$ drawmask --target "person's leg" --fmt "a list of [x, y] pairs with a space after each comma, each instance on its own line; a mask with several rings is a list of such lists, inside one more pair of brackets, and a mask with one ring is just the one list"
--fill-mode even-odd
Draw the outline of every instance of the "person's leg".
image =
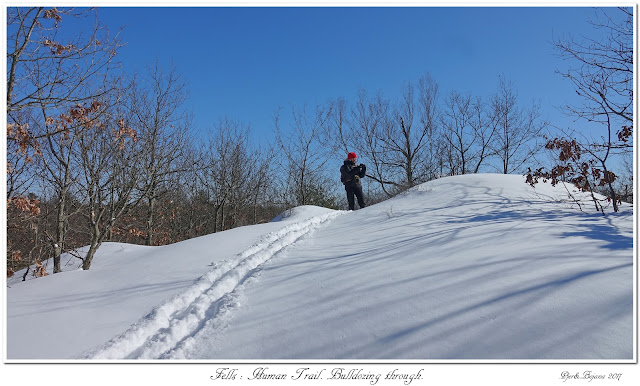
[[364, 208], [365, 206], [364, 198], [362, 190], [359, 186], [355, 190], [355, 194], [357, 198], [358, 202], [360, 208]]
[[346, 189], [347, 198], [348, 202], [349, 210], [354, 210], [355, 204], [354, 195], [354, 191], [352, 188], [348, 187]]

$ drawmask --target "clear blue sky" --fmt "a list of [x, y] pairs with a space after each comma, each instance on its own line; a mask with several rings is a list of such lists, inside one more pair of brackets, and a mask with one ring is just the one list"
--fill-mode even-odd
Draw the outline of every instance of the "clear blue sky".
[[397, 97], [404, 81], [412, 81], [429, 72], [439, 84], [442, 96], [453, 90], [487, 97], [496, 90], [499, 74], [513, 81], [522, 103], [528, 105], [534, 100], [540, 102], [548, 118], [564, 127], [570, 122], [556, 111], [555, 107], [576, 96], [570, 84], [554, 72], [567, 66], [551, 45], [553, 38], [569, 34], [593, 36], [594, 29], [587, 23], [594, 10], [588, 7], [421, 7], [289, 8], [275, 7], [251, 8], [177, 7], [102, 7], [99, 12], [100, 18], [114, 33], [123, 26], [122, 38], [127, 44], [119, 56], [129, 70], [141, 70], [155, 62], [156, 56], [165, 67], [172, 63], [188, 82], [190, 94], [188, 105], [200, 130], [205, 131], [221, 116], [251, 124], [255, 132], [270, 136], [275, 108], [306, 103], [312, 106], [337, 97], [353, 99], [361, 87], [372, 93], [381, 90], [389, 98]]

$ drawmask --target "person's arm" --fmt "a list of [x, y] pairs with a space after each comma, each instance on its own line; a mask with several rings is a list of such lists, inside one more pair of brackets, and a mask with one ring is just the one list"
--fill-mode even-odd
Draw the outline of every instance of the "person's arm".
[[352, 178], [356, 175], [360, 175], [360, 170], [361, 170], [360, 166], [354, 166], [350, 168], [346, 173], [350, 178]]
[[359, 165], [360, 171], [358, 175], [362, 178], [365, 177], [366, 173], [366, 165], [364, 164]]

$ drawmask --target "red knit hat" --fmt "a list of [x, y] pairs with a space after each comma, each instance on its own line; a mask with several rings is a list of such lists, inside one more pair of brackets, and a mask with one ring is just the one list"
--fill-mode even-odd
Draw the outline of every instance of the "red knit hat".
[[349, 152], [347, 158], [349, 160], [358, 158], [357, 157], [357, 156], [355, 152]]

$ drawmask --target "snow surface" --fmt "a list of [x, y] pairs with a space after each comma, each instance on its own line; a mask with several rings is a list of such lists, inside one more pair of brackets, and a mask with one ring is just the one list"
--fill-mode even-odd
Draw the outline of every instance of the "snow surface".
[[442, 178], [419, 186], [393, 199], [351, 213], [309, 206], [295, 208], [267, 224], [248, 226], [161, 247], [147, 247], [107, 242], [100, 249], [90, 270], [82, 271], [71, 257], [63, 273], [21, 282], [21, 271], [7, 282], [7, 360], [242, 359], [342, 359], [503, 360], [507, 359], [634, 360], [634, 287], [633, 208], [623, 204], [621, 213], [598, 214], [586, 200], [581, 211], [567, 199], [567, 189], [543, 184], [534, 189], [526, 185], [522, 176], [481, 174]]

